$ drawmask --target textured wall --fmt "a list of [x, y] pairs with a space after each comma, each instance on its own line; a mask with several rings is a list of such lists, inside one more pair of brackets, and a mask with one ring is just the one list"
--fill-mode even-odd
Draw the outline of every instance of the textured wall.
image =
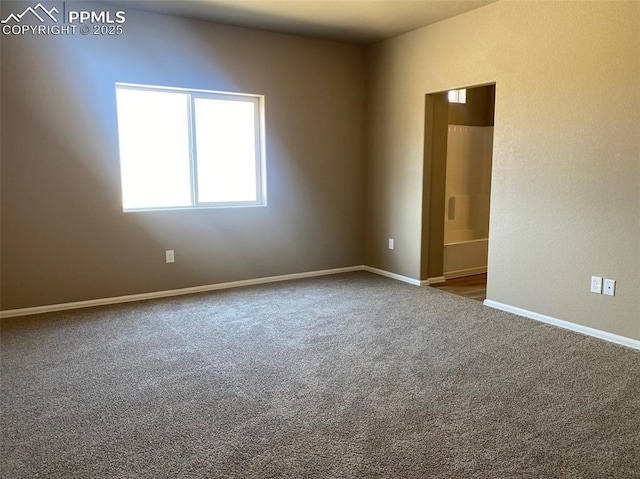
[[[421, 225], [425, 94], [465, 86], [496, 83], [496, 104], [490, 228], [488, 296], [491, 300], [640, 340], [640, 119], [640, 2], [500, 2], [378, 44], [370, 51], [369, 82], [368, 155], [366, 168], [365, 263], [417, 279], [425, 270], [422, 238], [428, 238], [428, 225]], [[615, 298], [589, 293], [590, 275], [600, 275], [618, 280]], [[386, 237], [396, 238], [396, 249], [390, 252], [386, 247]]]
[[[362, 193], [365, 51], [361, 47], [129, 11], [122, 36], [2, 36], [2, 141], [2, 310], [181, 288], [215, 283], [362, 264]], [[267, 207], [133, 213], [122, 213], [114, 82], [124, 82], [264, 94], [266, 99]], [[164, 264], [164, 249], [175, 249], [176, 264]], [[3, 12], [11, 11], [11, 4], [3, 2]]]

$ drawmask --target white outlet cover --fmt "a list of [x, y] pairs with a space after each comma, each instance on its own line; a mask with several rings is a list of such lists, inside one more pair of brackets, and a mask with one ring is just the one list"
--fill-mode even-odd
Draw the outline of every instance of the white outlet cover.
[[615, 294], [615, 280], [611, 279], [605, 279], [604, 282], [604, 294], [610, 296], [614, 296]]
[[166, 259], [166, 263], [174, 263], [175, 261], [175, 257], [174, 250], [166, 250], [165, 253]]
[[602, 289], [603, 279], [602, 277], [592, 276], [591, 279], [591, 292], [593, 293], [600, 294], [602, 293]]
[[395, 249], [394, 248], [394, 239], [390, 238], [389, 237], [388, 244], [388, 248], [391, 250]]

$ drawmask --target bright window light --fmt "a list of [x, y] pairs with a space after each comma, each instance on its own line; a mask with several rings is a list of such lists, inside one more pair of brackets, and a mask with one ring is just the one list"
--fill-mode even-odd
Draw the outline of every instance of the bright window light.
[[458, 90], [452, 90], [448, 91], [448, 99], [450, 103], [466, 103], [466, 89], [460, 89]]
[[198, 183], [198, 202], [221, 202], [246, 201], [253, 202], [257, 201], [256, 180], [255, 109], [252, 103], [237, 101], [197, 98], [195, 102], [196, 134]]
[[265, 205], [262, 111], [262, 97], [257, 96], [123, 84], [116, 84], [116, 98], [118, 118], [123, 207], [125, 211], [154, 209]]

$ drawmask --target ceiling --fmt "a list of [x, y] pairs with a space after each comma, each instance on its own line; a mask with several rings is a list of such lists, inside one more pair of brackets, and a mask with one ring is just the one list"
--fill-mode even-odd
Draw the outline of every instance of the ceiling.
[[173, 0], [123, 0], [107, 2], [123, 7], [168, 14], [232, 25], [354, 43], [366, 45], [453, 17], [496, 1], [492, 0]]

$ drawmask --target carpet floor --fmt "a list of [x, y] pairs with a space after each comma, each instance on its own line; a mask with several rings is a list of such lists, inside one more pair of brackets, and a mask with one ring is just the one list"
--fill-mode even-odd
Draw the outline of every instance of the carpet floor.
[[485, 307], [481, 303], [430, 288], [420, 288], [367, 273], [359, 272], [133, 303], [3, 320], [1, 334], [2, 478], [640, 478], [640, 352]]

